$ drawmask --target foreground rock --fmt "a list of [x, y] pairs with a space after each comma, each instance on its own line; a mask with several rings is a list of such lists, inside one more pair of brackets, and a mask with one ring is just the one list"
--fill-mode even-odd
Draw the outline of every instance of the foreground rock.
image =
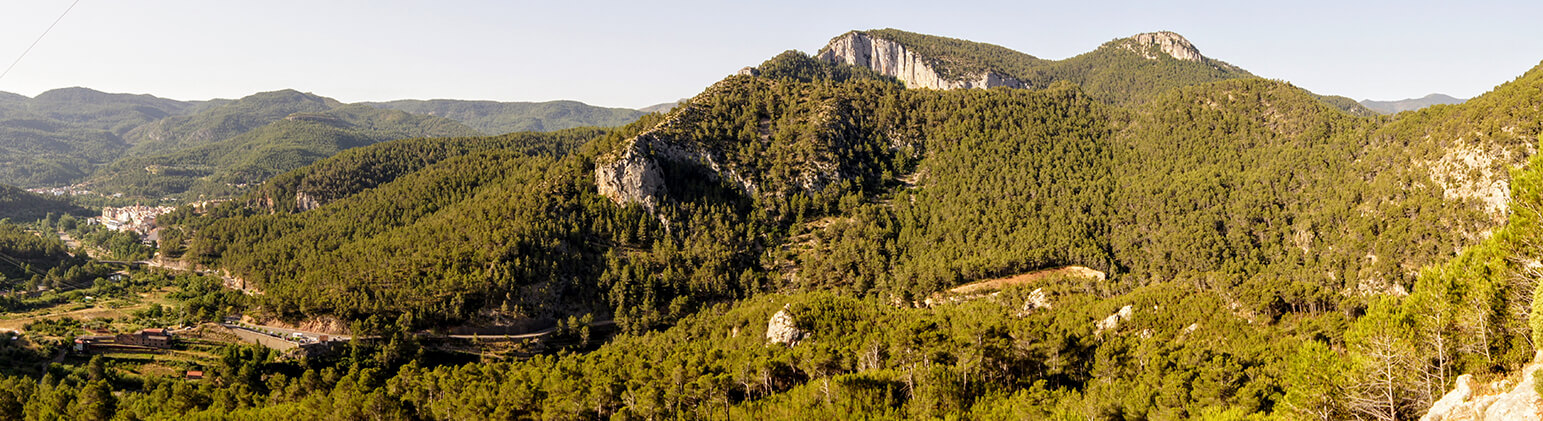
[[[1453, 390], [1434, 403], [1427, 413], [1419, 419], [1423, 421], [1509, 420], [1540, 420], [1538, 401], [1540, 397], [1536, 391], [1536, 371], [1543, 367], [1543, 363], [1535, 363], [1523, 368], [1520, 381], [1508, 391], [1492, 394], [1476, 394], [1474, 381], [1471, 375], [1466, 374], [1459, 377]], [[1506, 384], [1503, 379], [1498, 385]], [[1504, 390], [1503, 386], [1495, 389]]]

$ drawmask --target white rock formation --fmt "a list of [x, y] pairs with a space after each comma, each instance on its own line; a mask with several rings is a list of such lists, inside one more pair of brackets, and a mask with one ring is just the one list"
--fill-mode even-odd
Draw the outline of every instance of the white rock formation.
[[1204, 62], [1205, 58], [1192, 43], [1177, 33], [1166, 31], [1138, 34], [1124, 40], [1121, 47], [1143, 55], [1146, 59], [1155, 60], [1159, 57], [1153, 54], [1153, 48], [1176, 59], [1185, 61]]
[[1459, 376], [1455, 388], [1436, 402], [1420, 420], [1425, 421], [1505, 420], [1540, 420], [1539, 396], [1535, 388], [1536, 379], [1534, 373], [1543, 367], [1543, 363], [1536, 363], [1526, 366], [1522, 371], [1522, 380], [1508, 391], [1496, 394], [1475, 396], [1472, 375]]
[[1433, 404], [1429, 411], [1425, 415], [1421, 417], [1420, 421], [1443, 421], [1452, 415], [1455, 410], [1472, 396], [1472, 376], [1467, 373], [1458, 377], [1456, 381], [1456, 387], [1450, 392]]
[[648, 209], [653, 210], [666, 190], [662, 165], [697, 165], [703, 168], [708, 176], [717, 179], [725, 179], [735, 184], [746, 194], [753, 197], [759, 193], [759, 186], [724, 163], [726, 161], [721, 152], [705, 150], [688, 142], [670, 142], [651, 132], [642, 134], [628, 142], [620, 151], [597, 159], [595, 173], [598, 192], [618, 204], [639, 203]]
[[1509, 190], [1509, 174], [1504, 169], [1504, 165], [1497, 166], [1497, 161], [1504, 162], [1509, 159], [1507, 150], [1492, 151], [1482, 147], [1463, 143], [1459, 143], [1449, 148], [1441, 158], [1427, 164], [1431, 172], [1432, 179], [1442, 187], [1445, 198], [1451, 200], [1473, 199], [1482, 204], [1485, 210], [1491, 214], [1497, 223], [1503, 223], [1510, 203]]
[[1096, 333], [1102, 333], [1103, 331], [1110, 330], [1117, 328], [1122, 321], [1127, 320], [1133, 316], [1133, 305], [1126, 305], [1117, 312], [1096, 323]]
[[633, 144], [624, 149], [619, 157], [615, 157], [608, 162], [603, 159], [596, 163], [595, 173], [598, 192], [602, 195], [619, 204], [638, 203], [651, 210], [658, 204], [658, 196], [662, 195], [664, 184], [661, 169], [657, 161], [652, 157], [648, 156], [636, 146], [638, 140], [634, 140]]
[[869, 68], [883, 75], [895, 77], [905, 83], [908, 88], [953, 89], [986, 88], [1001, 86], [1016, 88], [1026, 87], [1021, 81], [1006, 75], [992, 71], [983, 71], [979, 73], [950, 79], [945, 77], [927, 58], [915, 53], [903, 45], [892, 41], [873, 37], [861, 32], [851, 32], [832, 41], [815, 57], [821, 60]]
[[797, 327], [793, 318], [786, 305], [784, 308], [772, 316], [768, 323], [766, 334], [767, 342], [794, 346], [808, 334]]
[[1040, 308], [1047, 309], [1052, 308], [1052, 304], [1045, 293], [1042, 288], [1037, 288], [1029, 294], [1022, 307], [1017, 314], [1020, 318], [1031, 314]]

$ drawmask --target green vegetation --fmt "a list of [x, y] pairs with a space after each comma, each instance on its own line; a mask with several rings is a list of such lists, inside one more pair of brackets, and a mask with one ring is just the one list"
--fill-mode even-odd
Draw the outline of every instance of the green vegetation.
[[89, 175], [96, 167], [120, 157], [129, 147], [122, 137], [135, 127], [182, 112], [193, 104], [143, 95], [108, 94], [82, 88], [67, 88], [45, 92], [32, 99], [11, 94], [0, 103], [0, 137], [8, 141], [0, 143], [0, 183], [27, 187], [68, 184]]
[[51, 214], [63, 215], [67, 214], [84, 217], [95, 213], [75, 204], [70, 199], [46, 195], [35, 194], [16, 187], [0, 184], [0, 219], [7, 219], [17, 222], [29, 222], [42, 219]]
[[[1543, 334], [1543, 316], [1537, 316], [1543, 159], [1533, 156], [1543, 125], [1538, 109], [1543, 66], [1466, 103], [1379, 118], [1279, 81], [1254, 78], [1223, 63], [1144, 58], [1117, 40], [1089, 54], [1057, 62], [1031, 62], [1035, 89], [907, 90], [897, 80], [788, 51], [758, 66], [759, 74], [729, 77], [665, 115], [652, 114], [624, 127], [467, 138], [397, 140], [349, 149], [282, 175], [202, 214], [187, 207], [168, 216], [164, 255], [231, 272], [261, 293], [225, 291], [210, 277], [182, 282], [181, 311], [143, 309], [134, 320], [207, 320], [241, 310], [293, 321], [338, 318], [360, 339], [338, 356], [287, 362], [247, 348], [224, 350], [204, 384], [151, 377], [121, 382], [105, 364], [52, 368], [39, 382], [0, 378], [0, 407], [33, 419], [68, 410], [152, 418], [178, 414], [233, 418], [373, 417], [399, 419], [522, 418], [563, 419], [739, 418], [1268, 419], [1415, 418], [1463, 372], [1494, 376], [1527, 364]], [[543, 355], [481, 350], [479, 363], [432, 359], [415, 331], [559, 321], [549, 340], [580, 344]], [[1050, 277], [1000, 291], [928, 301], [935, 293], [961, 284], [1067, 265], [1093, 267], [1107, 277]], [[992, 47], [916, 36], [906, 42], [966, 53], [955, 61], [996, 66], [1013, 59]], [[784, 310], [796, 343], [768, 344], [768, 321]], [[614, 322], [623, 333], [591, 349], [586, 331], [601, 322]], [[56, 257], [58, 250], [17, 230], [15, 248]], [[1508, 181], [1509, 202], [1469, 191]], [[79, 327], [65, 321], [39, 321], [28, 330], [68, 332]], [[621, 185], [597, 183], [597, 176], [615, 173]], [[645, 200], [619, 205], [604, 193]]]
[[0, 290], [19, 293], [0, 297], [0, 305], [9, 310], [14, 309], [30, 292], [42, 290], [56, 290], [60, 291], [90, 287], [113, 271], [110, 267], [92, 262], [88, 258], [72, 256], [57, 238], [41, 236], [14, 224], [0, 222]]
[[185, 194], [189, 198], [229, 198], [275, 175], [315, 162], [345, 149], [404, 138], [474, 136], [484, 133], [557, 130], [583, 126], [619, 126], [637, 119], [642, 111], [594, 107], [566, 100], [542, 103], [500, 103], [480, 101], [401, 101], [348, 105], [329, 98], [290, 90], [259, 93], [241, 99], [185, 102], [144, 95], [108, 94], [81, 88], [48, 91], [35, 98], [0, 92], [0, 137], [8, 140], [0, 146], [0, 183], [26, 187], [59, 186], [87, 181], [91, 189], [105, 194], [122, 193], [141, 201]]
[[[246, 186], [258, 184], [274, 176], [336, 154], [342, 150], [402, 138], [469, 136], [476, 132], [444, 118], [418, 116], [396, 111], [385, 111], [357, 105], [341, 106], [317, 113], [295, 113], [227, 139], [199, 146], [182, 148], [170, 153], [121, 159], [99, 172], [93, 185], [98, 189], [123, 192], [136, 197], [162, 197], [186, 193], [190, 197], [230, 197], [243, 192]], [[245, 103], [245, 99], [228, 106], [233, 107]], [[250, 116], [243, 112], [235, 115]]]

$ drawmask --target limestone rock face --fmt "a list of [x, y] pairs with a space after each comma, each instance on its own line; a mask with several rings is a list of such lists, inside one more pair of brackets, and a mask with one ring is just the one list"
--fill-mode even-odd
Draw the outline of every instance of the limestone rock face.
[[1168, 31], [1157, 32], [1138, 34], [1126, 39], [1121, 46], [1131, 51], [1141, 54], [1148, 59], [1154, 60], [1159, 58], [1152, 54], [1153, 48], [1178, 60], [1198, 62], [1204, 62], [1206, 59], [1193, 44], [1179, 34]]
[[783, 344], [789, 346], [794, 346], [808, 334], [797, 327], [792, 315], [786, 305], [784, 308], [772, 316], [769, 321], [766, 333], [767, 341], [771, 343]]
[[637, 139], [619, 155], [609, 162], [597, 162], [595, 170], [597, 187], [600, 194], [619, 204], [638, 203], [649, 209], [653, 209], [658, 203], [658, 198], [663, 192], [664, 185], [661, 168], [656, 160], [648, 156], [637, 147]]
[[727, 160], [720, 151], [707, 150], [690, 142], [670, 142], [650, 132], [642, 134], [631, 140], [619, 151], [597, 159], [595, 173], [598, 192], [618, 204], [638, 203], [651, 210], [660, 204], [667, 189], [665, 178], [666, 164], [680, 171], [689, 166], [701, 168], [697, 173], [710, 179], [723, 179], [733, 183], [746, 194], [752, 196], [759, 194], [758, 186], [725, 163]]
[[1024, 83], [1007, 75], [988, 70], [980, 73], [951, 78], [945, 77], [927, 57], [920, 56], [899, 43], [883, 39], [875, 38], [860, 32], [852, 32], [834, 40], [815, 57], [821, 60], [869, 68], [883, 75], [895, 77], [905, 83], [908, 88], [953, 89], [988, 88], [1002, 86], [1024, 89]]
[[[1534, 387], [1536, 380], [1534, 372], [1543, 367], [1543, 363], [1534, 363], [1523, 368], [1521, 381], [1508, 391], [1494, 394], [1475, 396], [1474, 380], [1471, 375], [1461, 375], [1457, 380], [1455, 388], [1436, 402], [1420, 420], [1425, 421], [1510, 420], [1540, 420], [1540, 408], [1538, 404], [1539, 396]], [[1491, 389], [1504, 390], [1503, 381], [1491, 386]]]
[[1457, 378], [1455, 388], [1432, 405], [1431, 409], [1425, 415], [1421, 417], [1420, 421], [1441, 421], [1446, 420], [1448, 416], [1452, 415], [1453, 411], [1471, 397], [1473, 391], [1472, 384], [1472, 376], [1468, 374], [1464, 374]]

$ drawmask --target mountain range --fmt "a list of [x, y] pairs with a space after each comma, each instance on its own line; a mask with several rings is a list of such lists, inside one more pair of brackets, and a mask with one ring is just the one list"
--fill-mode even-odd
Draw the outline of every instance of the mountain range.
[[1382, 114], [1394, 114], [1405, 111], [1416, 110], [1434, 105], [1443, 105], [1458, 104], [1462, 103], [1465, 99], [1456, 98], [1443, 94], [1436, 93], [1420, 98], [1414, 98], [1392, 101], [1385, 101], [1363, 100], [1359, 104]]
[[[358, 340], [337, 357], [226, 368], [204, 387], [177, 389], [179, 406], [159, 411], [155, 394], [126, 391], [114, 398], [144, 419], [172, 411], [242, 418], [307, 418], [359, 413], [406, 419], [594, 418], [1385, 419], [1444, 417], [1460, 406], [1481, 414], [1538, 401], [1530, 381], [1543, 315], [1533, 311], [1543, 256], [1543, 171], [1534, 162], [1543, 124], [1543, 64], [1468, 101], [1383, 116], [1349, 98], [1313, 93], [1212, 58], [1176, 32], [1152, 32], [1121, 38], [1066, 60], [1047, 60], [991, 44], [888, 29], [842, 33], [813, 54], [790, 50], [712, 84], [695, 97], [622, 126], [476, 136], [447, 118], [359, 108], [291, 91], [227, 102], [115, 111], [116, 129], [154, 160], [104, 166], [115, 180], [139, 171], [191, 181], [262, 182], [205, 211], [185, 207], [165, 216], [165, 261], [220, 272], [245, 290], [221, 305], [259, 320], [351, 326]], [[545, 335], [493, 352], [477, 347], [477, 362], [426, 357], [419, 339], [452, 329], [509, 329], [526, 325], [555, 326]], [[295, 142], [285, 154], [249, 145], [277, 123], [325, 141]], [[181, 164], [231, 159], [237, 151], [262, 151], [259, 163], [283, 173]], [[82, 380], [35, 386], [54, 397], [97, 386]], [[272, 113], [218, 111], [276, 103], [288, 106]], [[592, 343], [591, 328], [619, 330], [614, 338]], [[1478, 391], [1463, 373], [1497, 379]], [[475, 335], [464, 347], [497, 340]]]
[[121, 193], [152, 199], [192, 192], [196, 195], [223, 197], [282, 172], [308, 164], [343, 149], [407, 137], [473, 136], [514, 131], [542, 131], [584, 126], [613, 126], [628, 123], [644, 113], [637, 110], [595, 107], [576, 102], [516, 103], [447, 100], [349, 104], [316, 95], [289, 90], [260, 93], [234, 100], [180, 101], [145, 95], [111, 94], [83, 88], [68, 88], [45, 92], [33, 98], [7, 93], [0, 96], [0, 146], [0, 183], [32, 187], [82, 183], [103, 193]]

